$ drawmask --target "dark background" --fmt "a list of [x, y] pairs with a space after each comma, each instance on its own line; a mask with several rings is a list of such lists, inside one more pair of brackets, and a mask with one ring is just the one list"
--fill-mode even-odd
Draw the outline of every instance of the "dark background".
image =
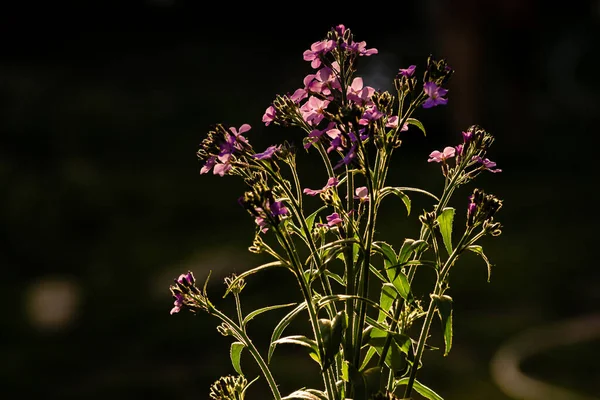
[[[169, 316], [172, 301], [168, 288], [174, 277], [190, 268], [201, 282], [212, 269], [210, 292], [215, 302], [230, 310], [230, 299], [221, 300], [224, 276], [258, 265], [265, 260], [247, 252], [254, 230], [253, 221], [235, 202], [245, 187], [234, 177], [200, 176], [195, 151], [212, 123], [253, 125], [249, 137], [257, 150], [285, 140], [301, 140], [297, 132], [261, 124], [262, 114], [277, 93], [293, 92], [311, 70], [301, 54], [340, 22], [380, 54], [360, 60], [359, 71], [368, 85], [387, 90], [398, 69], [415, 63], [422, 68], [429, 53], [445, 58], [457, 70], [449, 86], [449, 105], [417, 112], [429, 132], [425, 139], [416, 130], [408, 133], [389, 176], [390, 184], [416, 186], [439, 193], [442, 178], [436, 166], [425, 162], [430, 151], [460, 142], [460, 131], [477, 122], [497, 137], [490, 156], [505, 172], [483, 175], [474, 184], [498, 195], [505, 204], [498, 217], [505, 227], [503, 235], [481, 243], [496, 267], [488, 284], [484, 264], [473, 256], [457, 266], [451, 280], [455, 309], [454, 349], [445, 359], [439, 351], [426, 354], [423, 380], [447, 399], [509, 399], [492, 379], [489, 364], [497, 350], [512, 337], [527, 329], [599, 311], [597, 243], [598, 90], [600, 2], [576, 1], [553, 6], [541, 1], [449, 1], [397, 2], [393, 5], [328, 3], [262, 5], [165, 0], [68, 4], [53, 2], [44, 6], [20, 1], [0, 13], [0, 178], [5, 189], [0, 197], [1, 332], [0, 351], [0, 389], [3, 394], [65, 399], [208, 398], [208, 386], [220, 376], [234, 372], [228, 361], [229, 340], [216, 333], [216, 321], [206, 314]], [[547, 353], [522, 366], [530, 376], [590, 395], [599, 395], [598, 340]], [[300, 349], [282, 346], [273, 360], [283, 393], [320, 382], [315, 365]], [[243, 299], [246, 309], [297, 299], [290, 276], [268, 271], [249, 280]], [[415, 218], [426, 204], [415, 198], [410, 218], [397, 202], [383, 209], [378, 237], [395, 245], [417, 235]], [[279, 312], [256, 319], [250, 329], [263, 351]], [[307, 187], [320, 187], [322, 174], [305, 155], [299, 155]], [[264, 381], [249, 391], [249, 398], [268, 398]], [[452, 205], [463, 210], [470, 187], [456, 196]], [[250, 357], [242, 359], [249, 377], [257, 375]]]

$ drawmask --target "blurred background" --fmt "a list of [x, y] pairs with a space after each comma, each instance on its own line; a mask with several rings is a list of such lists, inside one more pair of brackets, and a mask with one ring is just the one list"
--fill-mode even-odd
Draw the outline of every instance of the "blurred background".
[[[600, 310], [596, 197], [599, 93], [600, 1], [575, 1], [554, 5], [541, 1], [401, 1], [391, 6], [335, 4], [239, 5], [178, 0], [141, 0], [77, 4], [15, 2], [0, 13], [0, 176], [4, 189], [0, 202], [0, 295], [1, 303], [0, 380], [3, 396], [42, 396], [47, 399], [207, 399], [210, 383], [233, 371], [228, 358], [230, 339], [217, 334], [215, 318], [186, 312], [170, 317], [172, 302], [168, 287], [179, 273], [191, 270], [202, 283], [212, 269], [209, 292], [217, 305], [231, 310], [231, 298], [222, 299], [224, 276], [259, 265], [266, 260], [247, 251], [254, 234], [254, 222], [236, 202], [245, 187], [236, 177], [200, 176], [195, 151], [212, 124], [253, 125], [248, 136], [257, 150], [286, 139], [299, 142], [299, 132], [261, 124], [261, 115], [276, 95], [294, 91], [311, 70], [301, 54], [336, 24], [344, 24], [380, 54], [360, 60], [359, 71], [368, 85], [388, 90], [397, 71], [414, 63], [422, 68], [429, 54], [445, 59], [457, 70], [449, 86], [449, 105], [416, 112], [429, 131], [426, 139], [416, 130], [408, 133], [389, 174], [390, 185], [420, 187], [438, 193], [443, 182], [438, 168], [426, 162], [429, 152], [460, 142], [460, 132], [475, 122], [497, 136], [489, 155], [504, 172], [481, 175], [474, 184], [505, 200], [497, 219], [505, 225], [502, 236], [481, 242], [495, 267], [489, 284], [482, 260], [466, 257], [453, 272], [450, 295], [454, 298], [454, 348], [446, 358], [439, 351], [427, 353], [421, 380], [447, 399], [539, 399], [543, 387], [519, 393], [519, 377], [499, 376], [511, 368], [505, 348], [532, 328], [543, 334], [529, 337], [530, 342], [552, 341], [551, 349], [529, 357], [519, 367], [527, 377], [564, 388], [563, 399], [600, 398], [598, 314]], [[321, 385], [315, 364], [298, 348], [280, 346], [273, 360], [284, 394], [306, 385]], [[250, 278], [243, 299], [245, 309], [297, 300], [291, 277], [273, 270]], [[378, 238], [399, 246], [405, 237], [416, 237], [416, 215], [431, 204], [415, 195], [410, 218], [398, 202], [383, 208]], [[274, 324], [286, 311], [258, 317], [249, 328], [260, 348], [265, 350]], [[320, 187], [323, 173], [302, 153], [299, 158], [307, 187]], [[575, 329], [543, 331], [575, 318], [586, 318]], [[248, 398], [269, 398], [266, 386], [259, 379]], [[457, 194], [452, 205], [462, 210], [472, 186]], [[241, 361], [250, 378], [258, 374], [249, 356]]]

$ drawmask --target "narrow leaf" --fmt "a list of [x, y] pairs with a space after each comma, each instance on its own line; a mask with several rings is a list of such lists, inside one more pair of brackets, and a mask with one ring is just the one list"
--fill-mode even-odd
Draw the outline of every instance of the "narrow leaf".
[[437, 307], [439, 316], [442, 324], [442, 328], [444, 337], [445, 349], [444, 356], [448, 355], [452, 345], [453, 330], [452, 325], [452, 298], [446, 295], [438, 296], [431, 295], [436, 302]]
[[296, 303], [287, 303], [289, 304], [274, 305], [261, 308], [250, 313], [245, 317], [242, 323], [242, 326], [244, 326], [251, 320], [255, 317], [267, 311], [292, 306], [298, 304]]
[[314, 394], [305, 390], [297, 390], [289, 395], [282, 398], [282, 400], [327, 400], [327, 397], [321, 397]]
[[305, 336], [301, 335], [294, 335], [290, 336], [278, 339], [278, 340], [272, 343], [277, 344], [294, 344], [299, 345], [305, 347], [309, 349], [309, 355], [316, 361], [320, 364], [320, 357], [317, 344], [315, 340], [310, 339]]
[[315, 219], [318, 214], [318, 213], [327, 208], [327, 206], [326, 205], [321, 207], [311, 214], [306, 218], [306, 222], [308, 229], [309, 232], [312, 232], [313, 227]]
[[384, 283], [388, 282], [388, 280], [383, 275], [374, 265], [370, 264], [370, 271], [379, 279]]
[[414, 118], [408, 118], [406, 122], [407, 124], [416, 126], [418, 128], [423, 132], [424, 136], [426, 136], [426, 133], [424, 125], [418, 120]]
[[363, 361], [363, 362], [360, 368], [360, 371], [363, 371], [366, 367], [373, 356], [376, 352], [376, 351], [375, 347], [371, 346], [369, 346], [369, 349], [368, 349]]
[[487, 257], [484, 253], [481, 245], [471, 245], [466, 248], [469, 250], [480, 255], [485, 262], [487, 266], [488, 272], [488, 276], [487, 281], [490, 282], [491, 276], [491, 270], [493, 265], [492, 265]]
[[[235, 287], [235, 283], [242, 279], [246, 278], [248, 276], [258, 272], [269, 268], [278, 267], [288, 267], [288, 265], [280, 261], [276, 261], [267, 263], [254, 268], [244, 272], [239, 275], [229, 284], [229, 288]], [[227, 289], [223, 297], [226, 297], [229, 292], [230, 294], [230, 289]]]
[[231, 344], [230, 351], [230, 356], [233, 367], [238, 374], [243, 376], [243, 373], [241, 369], [241, 355], [242, 351], [245, 347], [244, 343], [238, 342], [234, 342]]
[[425, 190], [419, 188], [409, 187], [394, 187], [394, 189], [404, 192], [406, 191], [411, 192], [415, 192], [424, 194], [432, 198], [438, 202], [439, 202], [439, 198], [431, 193]]
[[401, 199], [405, 206], [407, 211], [407, 215], [410, 215], [411, 207], [411, 201], [409, 197], [403, 192], [397, 188], [393, 188], [392, 193], [397, 196]]
[[[419, 382], [420, 381], [415, 380], [413, 386], [414, 389], [421, 395], [430, 400], [445, 400], [441, 396], [434, 392], [433, 390]], [[406, 385], [410, 379], [407, 377], [395, 381], [395, 387], [402, 385]]]
[[451, 207], [446, 207], [438, 217], [437, 220], [439, 224], [439, 227], [445, 247], [449, 255], [452, 253], [452, 226], [455, 210], [455, 209]]
[[345, 283], [342, 277], [338, 274], [332, 272], [328, 270], [325, 270], [324, 272], [325, 276], [332, 279], [341, 285], [345, 287]]
[[268, 362], [270, 363], [273, 354], [276, 346], [276, 341], [280, 338], [283, 333], [285, 329], [297, 315], [307, 308], [307, 303], [303, 302], [281, 319], [281, 320], [274, 329], [271, 337], [271, 341], [268, 352]]

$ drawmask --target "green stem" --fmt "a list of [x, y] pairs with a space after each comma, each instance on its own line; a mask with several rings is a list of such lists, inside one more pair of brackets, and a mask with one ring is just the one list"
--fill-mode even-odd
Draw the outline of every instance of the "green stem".
[[[321, 261], [311, 233], [306, 223], [306, 219], [303, 212], [300, 201], [296, 200], [289, 189], [275, 172], [268, 168], [267, 171], [271, 177], [284, 191], [288, 197], [291, 208], [297, 221], [299, 222], [306, 237], [309, 248], [312, 254], [314, 254], [314, 259], [318, 269], [321, 267]], [[321, 275], [319, 279], [326, 295], [332, 295], [333, 293], [329, 280]], [[333, 318], [337, 311], [335, 304], [332, 302], [328, 307], [329, 315]], [[293, 251], [293, 255], [297, 256], [297, 252]], [[298, 265], [301, 265], [300, 261], [298, 259]]]
[[404, 397], [409, 398], [411, 394], [416, 377], [418, 368], [429, 333], [432, 320], [436, 310], [435, 297], [443, 295], [444, 289], [443, 284], [445, 281], [450, 269], [458, 256], [464, 249], [464, 244], [467, 238], [470, 234], [470, 230], [467, 230], [456, 247], [454, 249], [452, 253], [446, 261], [439, 274], [436, 280], [435, 288], [433, 296], [431, 298], [428, 309], [419, 338], [414, 361], [410, 368], [410, 373], [409, 380], [406, 387]]
[[[368, 298], [370, 257], [372, 242], [374, 235], [376, 216], [376, 210], [375, 206], [378, 201], [378, 191], [373, 182], [378, 180], [373, 177], [372, 171], [369, 168], [368, 155], [361, 141], [359, 141], [360, 148], [365, 160], [365, 174], [367, 187], [369, 195], [368, 216], [364, 241], [365, 249], [362, 266], [359, 272], [358, 295], [364, 298]], [[363, 302], [358, 303], [359, 310], [358, 317], [355, 324], [354, 365], [360, 366], [360, 356], [362, 337], [362, 331], [365, 321], [367, 304]], [[378, 165], [375, 166], [376, 176], [378, 171]]]
[[216, 316], [228, 325], [229, 325], [236, 335], [236, 338], [240, 339], [248, 349], [259, 367], [269, 386], [273, 394], [275, 400], [281, 400], [282, 398], [274, 378], [268, 366], [251, 340], [246, 333], [227, 316], [215, 308], [211, 308], [210, 313]]
[[238, 317], [239, 325], [242, 326], [243, 321], [241, 305], [240, 297], [238, 292], [234, 292], [234, 296], [236, 304], [237, 315]]
[[[295, 274], [303, 296], [307, 304], [307, 310], [309, 314], [309, 318], [313, 332], [315, 336], [321, 357], [325, 358], [325, 347], [324, 342], [318, 321], [318, 314], [313, 301], [312, 292], [304, 276], [302, 265], [299, 260], [297, 252], [293, 248], [288, 239], [288, 236], [278, 227], [276, 227], [277, 236], [281, 238], [282, 244], [290, 257], [294, 268]], [[332, 384], [332, 378], [328, 371], [324, 370], [322, 375], [326, 389], [332, 399], [338, 399], [339, 395], [335, 389], [335, 380]], [[335, 368], [334, 364], [328, 368]], [[321, 359], [323, 364], [325, 359]]]

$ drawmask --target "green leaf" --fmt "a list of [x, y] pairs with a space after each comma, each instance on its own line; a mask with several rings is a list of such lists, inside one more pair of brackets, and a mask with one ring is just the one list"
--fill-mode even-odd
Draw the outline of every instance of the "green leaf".
[[243, 279], [248, 276], [263, 270], [275, 267], [284, 267], [289, 268], [288, 265], [280, 261], [275, 261], [273, 262], [267, 263], [254, 268], [244, 272], [237, 276], [235, 278], [229, 286], [225, 293], [223, 297], [226, 297], [230, 292], [229, 288], [234, 287], [237, 282], [241, 279]]
[[363, 362], [360, 368], [360, 371], [363, 371], [365, 369], [372, 357], [376, 352], [376, 351], [375, 347], [371, 346], [369, 346], [369, 347], [366, 354], [365, 355]]
[[[433, 390], [419, 382], [420, 381], [415, 380], [413, 386], [414, 389], [421, 395], [430, 400], [445, 400], [441, 396], [434, 392]], [[406, 385], [410, 379], [407, 377], [395, 381], [395, 387], [402, 385]]]
[[322, 369], [325, 370], [330, 366], [335, 357], [339, 352], [343, 336], [343, 333], [347, 326], [347, 320], [345, 311], [342, 310], [336, 314], [333, 320], [323, 319], [318, 320], [320, 331], [323, 339], [323, 343], [325, 350], [325, 354]]
[[487, 281], [490, 282], [491, 276], [491, 270], [493, 265], [492, 265], [487, 257], [484, 253], [481, 245], [471, 245], [466, 248], [469, 250], [480, 255], [485, 262], [487, 266], [488, 272], [488, 276]]
[[449, 255], [452, 253], [452, 227], [455, 209], [451, 207], [446, 207], [442, 212], [437, 218], [437, 219], [444, 244]]
[[408, 118], [406, 121], [407, 124], [416, 126], [418, 128], [423, 132], [424, 136], [426, 136], [426, 133], [424, 125], [418, 120], [414, 118]]
[[407, 263], [410, 258], [412, 254], [416, 253], [418, 254], [422, 253], [427, 250], [428, 246], [427, 242], [423, 240], [415, 240], [406, 238], [400, 250], [397, 262], [398, 264], [402, 264]]
[[241, 355], [242, 351], [245, 347], [244, 343], [238, 342], [234, 342], [231, 344], [230, 351], [230, 356], [232, 364], [235, 370], [238, 374], [243, 376], [244, 375], [241, 369]]
[[[382, 310], [379, 304], [371, 299], [356, 295], [335, 294], [321, 297], [316, 303], [318, 310], [330, 303], [336, 301], [343, 301], [354, 300], [361, 301], [369, 305], [370, 305], [379, 310]], [[387, 311], [383, 310], [391, 319], [393, 317]]]
[[320, 364], [320, 357], [317, 344], [315, 340], [310, 339], [305, 336], [301, 335], [294, 335], [282, 338], [281, 338], [272, 343], [277, 344], [294, 344], [299, 345], [305, 347], [309, 349], [309, 355], [316, 361]]
[[405, 206], [407, 211], [407, 215], [410, 215], [411, 207], [411, 201], [408, 195], [407, 195], [403, 192], [397, 188], [392, 188], [391, 193], [395, 195], [401, 199]]
[[392, 265], [397, 264], [397, 256], [392, 246], [385, 242], [378, 241], [372, 243], [373, 249], [383, 255], [384, 259], [385, 266], [386, 268]]
[[[375, 348], [376, 352], [381, 356], [388, 334], [392, 334], [392, 341], [390, 342], [390, 346], [386, 354], [385, 363], [392, 371], [404, 371], [408, 365], [406, 360], [409, 350], [409, 349], [405, 347], [406, 338], [410, 339], [405, 335], [398, 333], [393, 333], [387, 330], [382, 330], [375, 327], [371, 333], [371, 337], [368, 344]], [[403, 344], [401, 347], [399, 343]]]
[[374, 265], [370, 264], [370, 271], [379, 279], [384, 283], [386, 283], [389, 281], [385, 277]]
[[250, 313], [246, 316], [242, 322], [242, 326], [244, 326], [251, 320], [255, 317], [267, 311], [292, 306], [298, 304], [296, 303], [287, 303], [289, 304], [274, 305], [261, 308]]
[[[406, 238], [403, 243], [398, 256], [397, 263], [400, 264], [404, 263], [408, 261], [413, 251], [412, 246], [415, 241], [414, 239]], [[391, 272], [388, 272], [388, 277], [390, 273]]]
[[401, 297], [408, 301], [412, 301], [413, 300], [411, 291], [410, 284], [406, 275], [398, 269], [396, 272], [396, 276], [392, 282], [393, 285], [398, 292]]
[[380, 297], [380, 305], [382, 309], [379, 313], [377, 320], [379, 322], [385, 321], [386, 315], [383, 310], [390, 312], [394, 301], [398, 295], [396, 288], [390, 283], [385, 283], [382, 287]]
[[296, 308], [283, 317], [274, 329], [271, 337], [271, 341], [268, 352], [268, 362], [270, 363], [273, 354], [277, 343], [276, 342], [281, 336], [285, 329], [297, 315], [307, 308], [307, 302], [302, 302], [304, 303], [299, 304]]
[[442, 328], [444, 336], [445, 349], [444, 356], [448, 355], [452, 345], [453, 330], [452, 325], [452, 297], [445, 295], [440, 296], [432, 295], [432, 297], [436, 303], [438, 311], [439, 316], [442, 324]]
[[433, 194], [425, 190], [419, 188], [409, 187], [394, 187], [396, 190], [404, 192], [408, 191], [409, 192], [415, 192], [424, 194], [432, 198], [438, 202], [439, 204], [439, 198]]
[[344, 286], [344, 288], [346, 284], [344, 280], [340, 275], [326, 269], [324, 272], [325, 276], [332, 279], [342, 286]]

